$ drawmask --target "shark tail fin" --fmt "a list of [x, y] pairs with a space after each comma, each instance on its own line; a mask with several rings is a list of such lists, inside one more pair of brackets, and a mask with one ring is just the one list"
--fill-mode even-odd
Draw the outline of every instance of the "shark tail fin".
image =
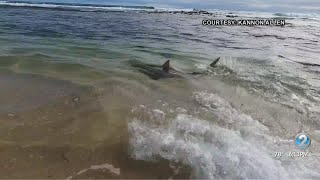
[[210, 64], [211, 67], [215, 67], [218, 62], [220, 59], [220, 57], [218, 57], [218, 58], [214, 60], [215, 61]]
[[162, 65], [162, 69], [163, 71], [168, 73], [170, 68], [170, 60], [168, 60]]

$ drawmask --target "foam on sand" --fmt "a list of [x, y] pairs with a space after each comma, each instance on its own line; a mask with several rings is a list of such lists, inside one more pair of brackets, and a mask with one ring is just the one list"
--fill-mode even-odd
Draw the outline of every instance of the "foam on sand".
[[90, 170], [107, 170], [114, 174], [119, 176], [120, 174], [120, 170], [119, 168], [115, 168], [112, 164], [104, 163], [106, 164], [97, 165], [93, 165], [88, 168], [82, 170], [77, 173], [76, 174], [76, 175], [68, 177], [67, 180], [69, 180], [73, 179], [74, 176], [78, 176], [85, 173], [86, 172]]

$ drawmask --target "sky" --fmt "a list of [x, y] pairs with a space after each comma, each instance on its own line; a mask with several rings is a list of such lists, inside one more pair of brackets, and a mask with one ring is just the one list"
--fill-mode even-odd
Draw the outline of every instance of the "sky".
[[[142, 5], [160, 7], [185, 8], [213, 9], [232, 10], [255, 11], [278, 12], [299, 12], [316, 13], [320, 13], [320, 0], [32, 0], [34, 1], [57, 2], [61, 3], [65, 2], [80, 3], [93, 3], [106, 4], [129, 5]], [[28, 0], [26, 1], [32, 1]]]

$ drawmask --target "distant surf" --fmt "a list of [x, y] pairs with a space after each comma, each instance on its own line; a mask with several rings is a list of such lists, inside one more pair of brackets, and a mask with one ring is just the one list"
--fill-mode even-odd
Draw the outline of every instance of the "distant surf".
[[308, 13], [310, 14], [302, 13], [274, 13], [273, 15], [277, 17], [282, 17], [292, 19], [318, 19], [320, 18], [320, 14], [316, 13]]
[[89, 11], [125, 11], [132, 10], [130, 11], [139, 10], [154, 10], [155, 8], [151, 6], [134, 6], [116, 5], [112, 5], [94, 4], [90, 4], [70, 3], [65, 3], [45, 2], [41, 2], [21, 1], [0, 1], [0, 7], [12, 6], [19, 7], [39, 8], [56, 9], [68, 10]]

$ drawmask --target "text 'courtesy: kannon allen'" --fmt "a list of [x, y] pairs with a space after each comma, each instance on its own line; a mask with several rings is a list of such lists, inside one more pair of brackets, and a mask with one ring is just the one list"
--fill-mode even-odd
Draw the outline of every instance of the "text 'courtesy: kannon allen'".
[[286, 22], [285, 23], [285, 19], [237, 19], [203, 19], [202, 21], [202, 25], [207, 26], [285, 26]]

